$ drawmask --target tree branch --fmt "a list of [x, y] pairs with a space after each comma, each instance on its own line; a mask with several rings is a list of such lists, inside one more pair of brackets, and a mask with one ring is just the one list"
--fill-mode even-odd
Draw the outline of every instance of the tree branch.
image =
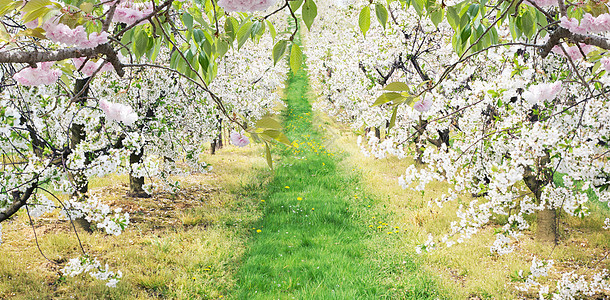
[[94, 48], [82, 49], [71, 48], [54, 51], [47, 51], [43, 52], [37, 51], [0, 52], [0, 63], [28, 63], [28, 64], [40, 62], [55, 61], [59, 61], [70, 58], [89, 57], [97, 56], [97, 55], [102, 54], [106, 56], [106, 60], [113, 65], [118, 75], [122, 77], [125, 73], [122, 65], [117, 56], [117, 54], [109, 43], [105, 43]]
[[562, 38], [566, 38], [578, 43], [582, 43], [599, 47], [610, 51], [610, 42], [605, 37], [583, 34], [578, 34], [570, 32], [568, 29], [561, 27], [554, 31], [550, 34], [549, 39], [546, 44], [543, 45], [541, 51], [541, 57], [545, 59], [551, 51], [553, 47], [559, 44]]
[[17, 212], [20, 208], [24, 206], [29, 199], [35, 189], [36, 189], [37, 183], [34, 183], [31, 187], [27, 188], [24, 194], [22, 196], [20, 192], [13, 192], [14, 201], [4, 212], [0, 212], [0, 222], [5, 221]]

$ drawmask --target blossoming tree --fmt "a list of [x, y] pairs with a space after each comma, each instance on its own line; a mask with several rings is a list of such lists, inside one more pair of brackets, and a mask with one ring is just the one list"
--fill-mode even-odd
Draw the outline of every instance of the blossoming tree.
[[[294, 12], [299, 6], [260, 0], [253, 6], [250, 1], [101, 1], [66, 2], [46, 0], [16, 1], [9, 0], [0, 2], [0, 31], [2, 78], [0, 89], [0, 145], [3, 160], [0, 175], [0, 222], [6, 221], [22, 209], [32, 218], [58, 208], [69, 221], [80, 217], [111, 234], [118, 234], [129, 224], [129, 215], [110, 208], [88, 192], [88, 178], [116, 172], [129, 172], [137, 182], [132, 185], [142, 187], [144, 177], [164, 173], [159, 163], [183, 160], [198, 170], [207, 167], [199, 161], [202, 142], [216, 135], [218, 119], [228, 123], [234, 131], [231, 138], [236, 145], [244, 147], [252, 139], [265, 143], [269, 159], [272, 141], [289, 143], [270, 114], [278, 98], [275, 92], [285, 73], [280, 62], [289, 48], [291, 68], [296, 71], [302, 62], [299, 46], [290, 46], [297, 30], [288, 26], [282, 11], [287, 11], [290, 17], [296, 19]], [[86, 272], [114, 286], [122, 274], [103, 267], [94, 257], [86, 256], [71, 260], [63, 273], [73, 275]], [[309, 27], [315, 16], [315, 4], [311, 0], [305, 7]], [[61, 201], [54, 193], [74, 194], [73, 200]]]
[[[306, 52], [320, 91], [325, 95], [317, 105], [351, 124], [354, 129], [365, 133], [366, 142], [360, 141], [363, 151], [380, 159], [388, 155], [416, 158], [421, 164], [409, 166], [399, 183], [404, 187], [424, 193], [429, 182], [436, 181], [452, 183], [442, 196], [430, 203], [441, 206], [450, 201], [462, 203], [448, 233], [438, 238], [432, 237], [417, 250], [426, 251], [463, 242], [493, 220], [506, 219], [490, 249], [500, 254], [513, 251], [522, 233], [536, 220], [536, 239], [553, 245], [557, 240], [558, 215], [586, 217], [593, 202], [608, 203], [608, 186], [608, 88], [608, 9], [605, 3], [593, 1], [571, 3], [563, 1], [413, 1], [318, 3], [325, 8], [318, 27], [313, 29]], [[360, 130], [369, 126], [381, 127], [385, 135]], [[557, 293], [576, 287], [565, 280]], [[338, 20], [345, 23], [338, 30], [328, 23]], [[581, 286], [574, 291], [591, 292], [596, 289]], [[326, 44], [320, 44], [317, 35], [328, 36]], [[540, 269], [543, 263], [533, 262], [532, 269]], [[606, 217], [606, 230], [610, 222]]]

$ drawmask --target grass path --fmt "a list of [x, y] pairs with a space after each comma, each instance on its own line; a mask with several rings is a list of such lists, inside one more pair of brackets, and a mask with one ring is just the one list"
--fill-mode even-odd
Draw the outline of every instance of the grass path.
[[300, 71], [296, 76], [289, 75], [286, 90], [286, 103], [288, 107], [284, 115], [285, 132], [291, 140], [299, 144], [297, 148], [280, 150], [280, 158], [276, 166], [274, 179], [267, 185], [264, 194], [252, 195], [260, 198], [264, 205], [263, 216], [251, 229], [253, 237], [238, 272], [237, 289], [233, 296], [239, 299], [422, 299], [439, 297], [433, 280], [422, 274], [414, 262], [403, 254], [409, 251], [397, 251], [402, 255], [389, 255], [380, 252], [393, 246], [390, 237], [395, 229], [383, 228], [383, 232], [371, 227], [371, 216], [380, 214], [371, 210], [370, 204], [374, 201], [359, 191], [358, 174], [339, 167], [344, 154], [334, 153], [322, 146], [324, 135], [313, 127], [311, 107], [307, 100], [309, 86], [306, 71]]

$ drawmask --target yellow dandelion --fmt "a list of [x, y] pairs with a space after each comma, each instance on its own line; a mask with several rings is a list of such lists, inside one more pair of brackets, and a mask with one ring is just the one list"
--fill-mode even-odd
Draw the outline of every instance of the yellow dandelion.
[[261, 202], [265, 202], [265, 200], [261, 200]]
[[374, 225], [369, 225], [370, 228], [374, 227], [372, 226]]
[[378, 226], [377, 229], [379, 229], [384, 228], [382, 226]]
[[312, 208], [312, 211], [316, 209], [314, 208]]
[[387, 232], [387, 234], [392, 234], [392, 232]]
[[286, 190], [287, 189], [291, 188], [289, 186], [285, 186]]
[[255, 231], [257, 232], [258, 233], [262, 232], [263, 231], [259, 229]]
[[300, 201], [302, 200], [302, 197], [297, 197], [297, 200]]
[[399, 233], [399, 230], [396, 230], [395, 233]]

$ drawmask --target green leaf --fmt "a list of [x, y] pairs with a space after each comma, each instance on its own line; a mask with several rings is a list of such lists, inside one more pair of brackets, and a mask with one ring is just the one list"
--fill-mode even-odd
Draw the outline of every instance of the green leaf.
[[266, 20], [267, 25], [269, 29], [270, 34], [273, 40], [275, 41], [275, 40], [277, 33], [275, 28], [273, 24], [273, 23], [268, 20]]
[[223, 57], [226, 53], [228, 50], [229, 46], [227, 42], [223, 40], [219, 40], [216, 44], [216, 50], [218, 57]]
[[30, 22], [42, 17], [51, 11], [50, 9], [46, 7], [42, 7], [33, 11], [31, 11], [25, 14], [22, 19], [24, 23]]
[[393, 92], [388, 92], [390, 93], [385, 93], [378, 97], [376, 101], [372, 104], [372, 106], [376, 106], [381, 105], [387, 103], [391, 101], [397, 101], [401, 102], [404, 101], [405, 97], [399, 93]]
[[269, 137], [275, 140], [288, 146], [292, 146], [290, 141], [281, 131], [277, 130], [269, 129], [271, 130], [266, 130], [260, 135]]
[[281, 59], [284, 54], [286, 50], [287, 45], [287, 41], [285, 40], [281, 40], [277, 42], [273, 49], [273, 55], [274, 65]]
[[185, 12], [182, 16], [182, 20], [188, 31], [189, 32], [191, 32], [193, 27], [193, 18], [191, 14]]
[[589, 0], [582, 7], [585, 12], [589, 12], [592, 16], [597, 17], [603, 14], [605, 14], [609, 13], [609, 10], [607, 6], [604, 2], [600, 2]]
[[248, 21], [240, 27], [237, 33], [238, 47], [238, 49], [240, 49], [250, 36], [251, 29], [253, 24], [251, 21]]
[[207, 75], [208, 70], [209, 66], [210, 65], [209, 60], [205, 54], [201, 53], [198, 57], [198, 63], [201, 67], [201, 69], [204, 75]]
[[292, 46], [290, 57], [290, 67], [294, 75], [295, 74], [297, 73], [301, 66], [303, 57], [302, 56], [302, 52], [299, 46], [299, 45], [293, 43]]
[[257, 128], [270, 129], [277, 129], [275, 130], [282, 128], [281, 124], [276, 120], [271, 117], [264, 117], [262, 118], [256, 122], [256, 126]]
[[236, 24], [238, 24], [237, 20], [236, 19], [232, 17], [228, 17], [225, 21], [224, 30], [225, 28], [225, 32], [230, 38], [230, 42], [228, 43], [232, 43], [235, 40], [237, 32], [237, 28]]
[[402, 82], [392, 82], [385, 87], [384, 90], [391, 91], [410, 91], [410, 89], [408, 85]]
[[423, 14], [424, 8], [425, 3], [424, 2], [425, 0], [424, 1], [420, 0], [411, 0], [412, 4], [412, 5], [416, 11], [416, 13], [420, 16], [424, 15]]
[[447, 21], [456, 32], [458, 31], [460, 17], [459, 16], [456, 9], [452, 6], [448, 7], [447, 8]]
[[528, 38], [531, 38], [535, 32], [537, 25], [536, 27], [535, 20], [535, 16], [533, 15], [532, 14], [530, 10], [529, 9], [526, 13], [521, 16], [521, 24], [520, 22], [521, 27], [520, 28], [523, 32]]
[[302, 5], [303, 1], [304, 0], [295, 0], [293, 1], [289, 1], [290, 8], [293, 12], [297, 10]]
[[436, 26], [434, 27], [438, 27], [438, 24], [443, 20], [444, 14], [444, 9], [440, 8], [430, 13], [430, 18], [433, 23]]
[[153, 41], [153, 47], [150, 49], [153, 50], [148, 52], [148, 57], [149, 61], [154, 63], [160, 51], [162, 43], [161, 42], [157, 40], [158, 41]]
[[379, 22], [382, 26], [385, 29], [387, 21], [388, 21], [388, 12], [386, 8], [381, 4], [378, 3], [375, 5], [376, 15]]
[[263, 33], [264, 31], [264, 23], [260, 21], [256, 20], [255, 20], [252, 25], [250, 35], [253, 39], [258, 35]]
[[81, 4], [80, 4], [79, 8], [84, 12], [86, 13], [90, 13], [92, 12], [94, 7], [93, 3], [89, 2], [85, 2]]
[[273, 169], [273, 165], [271, 153], [269, 145], [266, 141], [265, 144], [265, 150], [267, 163], [270, 168]]
[[392, 114], [389, 125], [388, 124], [388, 129], [390, 129], [394, 127], [395, 125], [397, 113], [398, 107], [398, 105], [395, 105], [393, 109]]
[[47, 6], [48, 5], [52, 4], [50, 0], [29, 0], [21, 9], [22, 12], [32, 12], [40, 9]]
[[359, 15], [359, 25], [360, 29], [364, 36], [366, 36], [366, 32], [369, 30], [370, 26], [370, 8], [369, 6], [365, 6], [361, 11]]
[[308, 29], [309, 31], [310, 29], [312, 24], [317, 15], [317, 7], [314, 1], [312, 0], [305, 0], [305, 3], [302, 10], [302, 17]]
[[201, 44], [202, 42], [205, 38], [205, 36], [202, 30], [198, 29], [197, 29], [193, 31], [193, 37], [195, 41], [197, 44]]
[[145, 30], [141, 30], [137, 32], [135, 36], [134, 53], [135, 54], [137, 59], [139, 59], [145, 53], [149, 42], [149, 38], [148, 35]]

